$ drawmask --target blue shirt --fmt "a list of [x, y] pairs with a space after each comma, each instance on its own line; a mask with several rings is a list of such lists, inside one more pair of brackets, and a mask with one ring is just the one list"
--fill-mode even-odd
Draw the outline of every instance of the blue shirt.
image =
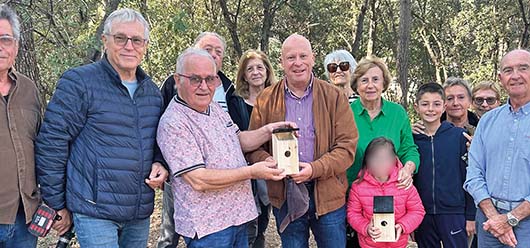
[[467, 177], [464, 187], [473, 197], [477, 206], [483, 199], [492, 198], [508, 201], [530, 201], [530, 103], [528, 103], [514, 112], [511, 106], [507, 104], [492, 110], [485, 114], [481, 119], [476, 130], [470, 149], [467, 173]]
[[122, 83], [127, 89], [131, 98], [132, 99], [137, 88], [138, 88], [138, 84], [136, 79], [135, 81], [122, 81]]

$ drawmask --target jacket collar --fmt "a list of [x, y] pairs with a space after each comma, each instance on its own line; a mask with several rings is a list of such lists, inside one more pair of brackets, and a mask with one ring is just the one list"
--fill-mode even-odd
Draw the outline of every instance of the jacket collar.
[[[113, 81], [114, 83], [121, 84], [122, 80], [121, 80], [119, 75], [115, 69], [110, 63], [108, 59], [107, 54], [105, 53], [102, 59], [96, 63], [100, 63], [103, 67], [111, 76], [114, 80]], [[143, 84], [142, 83], [150, 78], [143, 70], [140, 66], [137, 66], [136, 71], [136, 78], [139, 85]]]
[[[467, 112], [468, 122], [470, 126], [476, 127], [478, 125], [479, 119], [477, 115], [472, 112], [468, 110]], [[442, 122], [447, 120], [447, 114], [448, 113], [444, 112], [441, 117]]]

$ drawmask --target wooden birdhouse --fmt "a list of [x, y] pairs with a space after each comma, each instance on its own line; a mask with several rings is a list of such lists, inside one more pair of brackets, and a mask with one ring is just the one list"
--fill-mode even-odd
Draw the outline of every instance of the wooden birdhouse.
[[373, 205], [373, 218], [374, 226], [380, 230], [381, 230], [382, 234], [378, 239], [375, 239], [376, 242], [395, 242], [396, 240], [395, 220], [394, 209], [394, 201], [393, 196], [374, 196]]
[[273, 152], [273, 156], [278, 165], [278, 168], [286, 170], [283, 172], [288, 175], [295, 174], [299, 172], [299, 167], [298, 144], [297, 138], [294, 133], [299, 129], [297, 128], [281, 128], [273, 130], [272, 145]]

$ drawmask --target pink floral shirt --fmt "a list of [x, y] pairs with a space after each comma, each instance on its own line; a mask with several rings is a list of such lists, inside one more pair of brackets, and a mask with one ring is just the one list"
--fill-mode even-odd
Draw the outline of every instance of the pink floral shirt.
[[257, 211], [252, 194], [250, 180], [242, 181], [224, 189], [200, 192], [193, 189], [181, 176], [186, 173], [199, 168], [216, 169], [232, 169], [247, 166], [238, 138], [239, 129], [217, 103], [211, 103], [206, 113], [201, 113], [194, 110], [181, 100], [175, 97], [169, 105], [159, 123], [157, 138], [158, 144], [166, 161], [170, 167], [172, 187], [174, 198], [174, 208], [175, 232], [183, 236], [193, 238], [197, 235], [198, 239], [235, 225], [241, 225], [257, 217]]

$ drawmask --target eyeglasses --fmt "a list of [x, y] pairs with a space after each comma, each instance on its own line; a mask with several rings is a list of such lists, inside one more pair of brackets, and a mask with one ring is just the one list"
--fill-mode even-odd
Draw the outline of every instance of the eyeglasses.
[[327, 69], [329, 73], [335, 73], [339, 67], [343, 72], [349, 70], [350, 66], [349, 62], [345, 61], [347, 62], [340, 62], [339, 64], [333, 63], [331, 63], [327, 65]]
[[219, 77], [217, 75], [213, 76], [208, 76], [204, 78], [196, 75], [186, 75], [178, 73], [177, 74], [177, 75], [189, 79], [190, 83], [191, 86], [196, 87], [200, 87], [201, 83], [204, 81], [208, 87], [215, 86], [217, 85], [219, 81], [218, 79]]
[[4, 35], [0, 36], [0, 45], [2, 45], [4, 47], [10, 47], [14, 45], [16, 40], [15, 38], [9, 35]]
[[145, 45], [147, 41], [148, 40], [141, 37], [136, 36], [132, 37], [127, 37], [126, 35], [120, 34], [110, 35], [112, 34], [105, 34], [112, 37], [113, 37], [114, 43], [118, 46], [122, 47], [126, 46], [127, 43], [130, 39], [134, 48], [143, 48]]
[[477, 97], [473, 99], [475, 105], [482, 105], [485, 100], [488, 105], [492, 105], [496, 103], [497, 102], [497, 98], [493, 97], [489, 97], [485, 98], [481, 97]]

